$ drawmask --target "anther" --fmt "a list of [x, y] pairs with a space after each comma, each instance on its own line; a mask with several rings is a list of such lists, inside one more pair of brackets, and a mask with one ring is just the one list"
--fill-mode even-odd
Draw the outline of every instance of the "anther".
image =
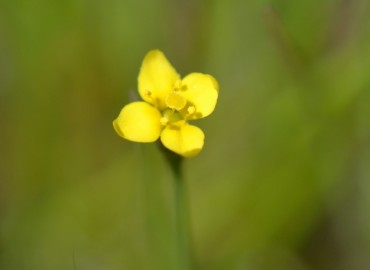
[[181, 90], [182, 86], [182, 81], [181, 80], [177, 80], [174, 85], [174, 90], [176, 91]]
[[152, 98], [152, 92], [148, 90], [145, 90], [144, 93], [145, 96], [149, 98]]
[[195, 111], [195, 107], [193, 106], [189, 106], [187, 109], [188, 114], [190, 115], [194, 113]]
[[164, 116], [165, 117], [161, 117], [160, 122], [163, 126], [167, 125], [169, 121], [169, 119], [168, 118]]

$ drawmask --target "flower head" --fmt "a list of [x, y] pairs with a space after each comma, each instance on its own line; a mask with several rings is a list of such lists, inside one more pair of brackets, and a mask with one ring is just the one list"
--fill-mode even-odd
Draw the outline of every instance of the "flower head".
[[140, 96], [145, 101], [136, 101], [124, 106], [119, 115], [113, 122], [114, 128], [119, 135], [124, 138], [131, 141], [147, 143], [156, 141], [160, 138], [163, 145], [170, 150], [184, 157], [192, 157], [199, 153], [204, 144], [204, 134], [201, 129], [188, 123], [190, 120], [194, 120], [206, 117], [212, 113], [217, 102], [219, 88], [217, 82], [211, 75], [199, 73], [192, 73], [181, 79], [181, 78], [162, 52], [158, 50], [151, 50], [144, 58], [138, 78], [138, 88]]

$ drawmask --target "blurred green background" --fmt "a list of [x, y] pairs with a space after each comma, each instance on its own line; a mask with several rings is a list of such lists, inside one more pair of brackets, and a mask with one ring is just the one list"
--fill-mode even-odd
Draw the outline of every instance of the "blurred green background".
[[0, 270], [87, 269], [170, 269], [173, 256], [173, 189], [170, 172], [155, 144], [136, 144], [122, 140], [113, 131], [112, 122], [137, 86], [137, 75], [143, 58], [150, 49], [161, 49], [182, 76], [194, 71], [212, 74], [220, 82], [220, 95], [216, 110], [209, 118], [194, 122], [206, 132], [206, 146], [199, 156], [186, 160], [185, 169], [190, 200], [194, 251], [197, 269], [324, 269], [370, 269], [370, 2], [366, 0], [316, 0], [304, 1], [284, 0], [238, 1], [208, 0], [202, 1], [138, 0], [1, 0], [0, 8]]

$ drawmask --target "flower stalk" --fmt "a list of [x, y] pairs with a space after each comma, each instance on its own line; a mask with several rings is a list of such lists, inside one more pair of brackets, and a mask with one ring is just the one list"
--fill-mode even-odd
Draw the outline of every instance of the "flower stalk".
[[196, 72], [191, 73], [182, 78], [160, 50], [153, 50], [148, 52], [144, 58], [138, 77], [138, 92], [142, 100], [132, 102], [124, 106], [117, 117], [113, 122], [113, 126], [118, 135], [123, 138], [134, 142], [147, 143], [159, 141], [173, 175], [174, 180], [176, 244], [176, 270], [192, 270], [192, 263], [190, 245], [188, 201], [187, 202], [182, 166], [183, 158], [195, 157], [203, 148], [205, 136], [202, 130], [188, 122], [209, 116], [214, 110], [218, 99], [219, 85], [216, 79], [212, 75]]
[[175, 269], [182, 270], [188, 270], [192, 269], [192, 260], [190, 242], [190, 231], [189, 208], [186, 191], [185, 181], [182, 166], [184, 158], [168, 150], [162, 146], [162, 150], [170, 167], [172, 174], [174, 182], [174, 188], [175, 232], [175, 238], [176, 260]]

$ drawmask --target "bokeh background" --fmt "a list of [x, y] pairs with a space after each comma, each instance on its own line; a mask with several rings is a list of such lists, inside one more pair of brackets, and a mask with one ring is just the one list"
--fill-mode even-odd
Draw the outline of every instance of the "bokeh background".
[[206, 0], [202, 1], [138, 0], [2, 0], [0, 4], [0, 270], [87, 269], [170, 269], [173, 256], [173, 188], [168, 168], [156, 144], [136, 144], [122, 140], [113, 131], [112, 122], [137, 86], [137, 75], [144, 55], [151, 49], [161, 48], [182, 76], [194, 71], [212, 74], [220, 82], [220, 96], [216, 110], [211, 116], [196, 122], [206, 133], [206, 146], [199, 156], [186, 160], [185, 169], [191, 212], [194, 252], [197, 269], [281, 269], [370, 270], [370, 2], [366, 0], [315, 0], [305, 1], [283, 0]]

